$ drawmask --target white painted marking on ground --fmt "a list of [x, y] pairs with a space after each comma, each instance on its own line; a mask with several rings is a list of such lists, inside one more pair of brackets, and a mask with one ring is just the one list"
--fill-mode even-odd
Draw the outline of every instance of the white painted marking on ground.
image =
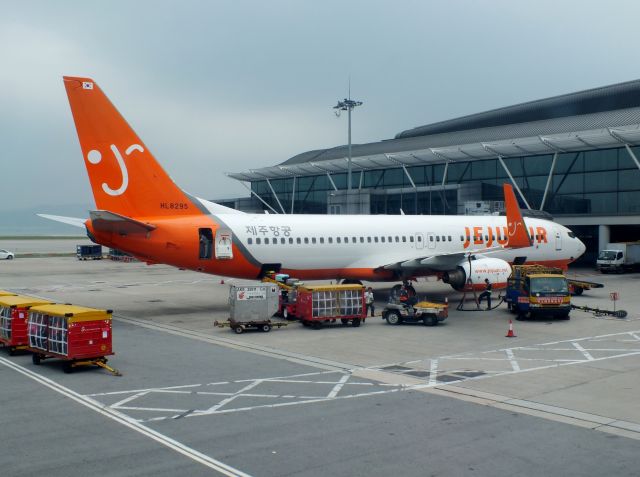
[[505, 351], [507, 358], [510, 362], [511, 365], [513, 369], [513, 371], [520, 371], [520, 367], [514, 355], [513, 350], [509, 349], [505, 350]]
[[340, 391], [343, 387], [345, 383], [349, 380], [350, 376], [349, 374], [345, 374], [333, 388], [330, 392], [327, 397], [330, 398], [335, 398]]
[[155, 392], [161, 390], [166, 390], [186, 388], [192, 388], [201, 386], [201, 384], [192, 384], [188, 385], [172, 386], [171, 387], [140, 389], [129, 390], [108, 392], [87, 394], [84, 396], [90, 397], [105, 396], [123, 394], [127, 394], [141, 392]]
[[439, 360], [437, 359], [432, 359], [430, 362], [430, 373], [428, 383], [431, 387], [432, 386], [436, 385], [436, 381], [438, 370]]
[[640, 336], [634, 332], [629, 332], [629, 335], [633, 337], [635, 339], [639, 341], [640, 341]]
[[576, 342], [572, 342], [573, 346], [584, 355], [587, 360], [592, 361], [594, 360], [594, 357], [578, 343]]
[[110, 407], [116, 409], [123, 405], [140, 397], [144, 396], [148, 394], [148, 390], [144, 392], [140, 392], [126, 398], [111, 405]]
[[19, 365], [5, 358], [0, 357], [0, 364], [17, 372], [84, 406], [149, 438], [209, 468], [229, 477], [250, 477], [250, 475], [243, 472], [181, 443], [146, 426], [126, 415], [110, 408], [94, 400], [80, 394], [52, 380]]
[[198, 414], [209, 413], [216, 411], [225, 405], [237, 398], [241, 396], [243, 392], [251, 389], [257, 386], [263, 382], [262, 380], [257, 380], [252, 383], [244, 387], [228, 398], [221, 401], [203, 412], [198, 412]]

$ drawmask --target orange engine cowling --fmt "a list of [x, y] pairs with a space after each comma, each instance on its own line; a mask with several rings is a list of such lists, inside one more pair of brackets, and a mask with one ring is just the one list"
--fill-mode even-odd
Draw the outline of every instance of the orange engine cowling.
[[453, 270], [445, 272], [442, 277], [443, 282], [450, 284], [455, 290], [459, 291], [484, 290], [486, 287], [485, 279], [489, 279], [494, 289], [506, 288], [507, 280], [511, 273], [511, 268], [508, 262], [502, 259], [485, 257], [474, 258], [470, 261], [466, 260], [462, 262]]

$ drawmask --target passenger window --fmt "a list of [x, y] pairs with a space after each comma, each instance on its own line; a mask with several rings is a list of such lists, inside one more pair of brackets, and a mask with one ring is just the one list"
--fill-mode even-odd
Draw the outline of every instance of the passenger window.
[[420, 235], [417, 236], [417, 241], [421, 242], [422, 240], [422, 236]]
[[357, 238], [356, 237], [352, 237], [352, 243], [356, 243], [357, 242]]
[[381, 242], [384, 243], [385, 242], [385, 238], [383, 235], [381, 238]]
[[341, 243], [341, 238], [339, 237], [337, 237], [336, 240], [337, 243]]
[[395, 236], [395, 242], [398, 243], [399, 241], [399, 236]]
[[430, 235], [429, 237], [429, 241], [432, 242], [434, 241], [434, 237]]
[[256, 244], [261, 244], [261, 238], [256, 238]]
[[409, 236], [409, 240], [410, 242], [414, 242], [414, 236]]
[[402, 242], [406, 242], [406, 236], [402, 236]]
[[250, 246], [252, 244], [253, 240], [250, 236], [247, 240], [247, 242]]
[[299, 244], [301, 244], [301, 238], [299, 237], [296, 238], [296, 243]]
[[324, 244], [324, 237], [320, 237], [319, 240], [320, 243], [323, 244]]
[[332, 237], [328, 237], [328, 243], [331, 244], [333, 243], [333, 239]]
[[269, 238], [264, 238], [264, 242], [265, 244], [269, 244]]
[[304, 243], [307, 244], [309, 243], [309, 238], [307, 237], [304, 238]]
[[360, 239], [360, 243], [364, 243], [364, 237], [361, 236]]
[[288, 240], [289, 242], [289, 244], [293, 244], [293, 238], [290, 237]]
[[436, 236], [436, 241], [439, 242], [440, 242], [440, 236]]
[[285, 244], [286, 242], [285, 238], [281, 238], [281, 244]]
[[371, 243], [372, 239], [371, 241], [371, 237], [367, 237], [367, 242], [370, 243]]
[[379, 241], [377, 236], [375, 237], [374, 238], [374, 242], [377, 243], [379, 242], [377, 241]]
[[316, 244], [316, 238], [314, 237], [311, 238], [312, 244]]

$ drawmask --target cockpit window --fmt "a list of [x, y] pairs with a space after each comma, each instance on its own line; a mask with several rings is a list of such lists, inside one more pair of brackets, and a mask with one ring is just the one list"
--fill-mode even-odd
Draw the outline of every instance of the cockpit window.
[[569, 230], [568, 235], [571, 238], [576, 238], [576, 237], [575, 233], [574, 233], [570, 231]]

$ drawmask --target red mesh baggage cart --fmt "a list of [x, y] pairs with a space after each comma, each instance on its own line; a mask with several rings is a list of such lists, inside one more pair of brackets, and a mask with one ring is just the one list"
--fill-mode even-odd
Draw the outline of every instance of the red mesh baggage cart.
[[9, 354], [13, 355], [17, 349], [28, 349], [27, 321], [28, 309], [33, 306], [52, 303], [50, 301], [33, 297], [16, 295], [0, 296], [0, 343], [9, 348]]
[[94, 365], [102, 367], [116, 375], [121, 373], [107, 365], [107, 356], [113, 355], [112, 346], [112, 311], [96, 309], [72, 305], [53, 304], [31, 307], [29, 311], [28, 335], [29, 339], [29, 350], [33, 352], [33, 364], [40, 364], [43, 359], [56, 358], [64, 360], [64, 371], [69, 374], [74, 368], [79, 366]]

